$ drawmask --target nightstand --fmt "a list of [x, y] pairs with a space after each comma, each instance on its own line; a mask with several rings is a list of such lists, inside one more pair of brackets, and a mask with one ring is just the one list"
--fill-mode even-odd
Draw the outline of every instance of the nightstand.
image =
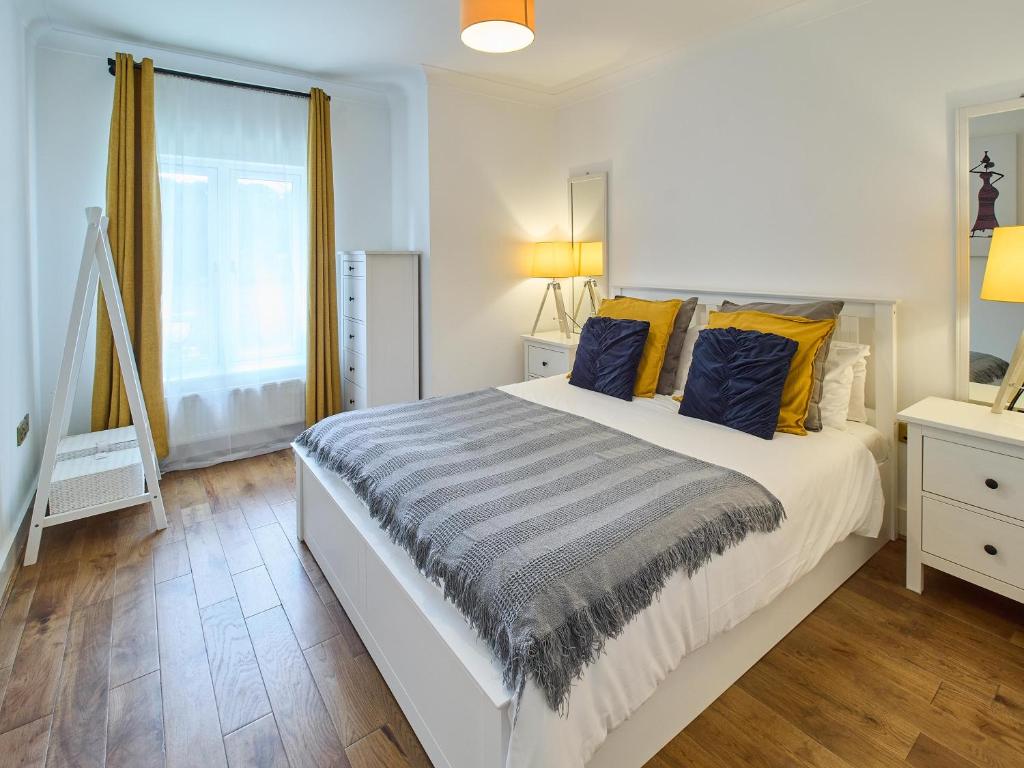
[[559, 331], [523, 334], [524, 380], [527, 380], [568, 373], [572, 369], [579, 340], [579, 335], [573, 335], [567, 338]]
[[1024, 603], [1024, 413], [992, 414], [988, 406], [930, 397], [901, 412], [897, 417], [908, 424], [907, 481], [907, 588], [920, 593], [923, 588], [923, 565], [927, 565]]

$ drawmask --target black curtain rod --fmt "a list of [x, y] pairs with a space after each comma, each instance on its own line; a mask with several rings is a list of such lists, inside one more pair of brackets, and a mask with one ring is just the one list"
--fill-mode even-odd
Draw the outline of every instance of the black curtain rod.
[[[224, 79], [162, 68], [154, 67], [154, 73], [209, 83], [258, 91], [302, 98], [309, 98], [309, 93]], [[111, 75], [115, 75], [115, 62], [114, 58], [107, 58], [108, 71]], [[136, 62], [134, 68], [140, 68], [140, 64]]]

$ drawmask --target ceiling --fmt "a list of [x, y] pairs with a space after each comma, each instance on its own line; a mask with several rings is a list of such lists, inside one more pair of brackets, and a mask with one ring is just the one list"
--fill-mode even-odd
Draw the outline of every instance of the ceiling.
[[135, 42], [205, 53], [306, 72], [324, 77], [357, 76], [421, 64], [487, 78], [554, 94], [669, 52], [693, 46], [783, 8], [797, 4], [797, 0], [536, 0], [536, 40], [527, 50], [508, 54], [484, 54], [465, 48], [459, 38], [459, 0], [160, 0], [37, 0], [32, 6], [53, 24]]

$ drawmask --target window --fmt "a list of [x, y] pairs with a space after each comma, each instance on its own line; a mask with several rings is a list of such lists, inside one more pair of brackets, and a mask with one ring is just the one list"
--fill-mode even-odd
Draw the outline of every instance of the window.
[[155, 91], [157, 141], [161, 191], [163, 280], [162, 295], [163, 367], [168, 414], [170, 455], [165, 463], [169, 469], [201, 465], [286, 445], [303, 426], [306, 344], [308, 208], [306, 172], [307, 104], [303, 99], [158, 75]]

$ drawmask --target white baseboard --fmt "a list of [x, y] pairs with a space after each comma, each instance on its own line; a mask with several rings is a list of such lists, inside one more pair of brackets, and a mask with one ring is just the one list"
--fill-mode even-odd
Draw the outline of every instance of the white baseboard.
[[31, 510], [39, 478], [34, 478], [26, 497], [22, 501], [19, 508], [21, 510], [17, 524], [13, 526], [5, 541], [0, 546], [0, 552], [3, 556], [0, 560], [0, 612], [6, 607], [6, 603], [15, 575], [19, 569], [24, 543], [27, 539], [28, 527], [31, 517]]

